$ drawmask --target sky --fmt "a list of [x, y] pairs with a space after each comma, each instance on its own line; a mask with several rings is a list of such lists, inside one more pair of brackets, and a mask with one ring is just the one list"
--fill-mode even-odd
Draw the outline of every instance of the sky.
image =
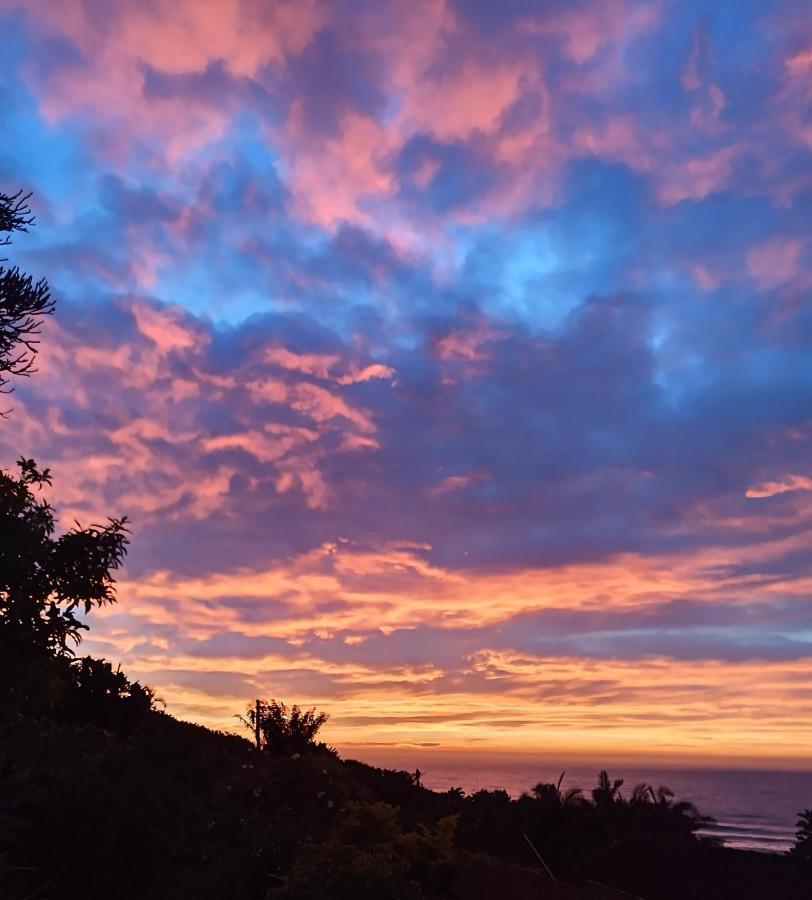
[[802, 766], [812, 737], [812, 9], [807, 2], [583, 0], [116, 0], [0, 0], [0, 191], [32, 190], [37, 227], [14, 240], [12, 261], [50, 280], [59, 308], [44, 330], [37, 374], [18, 385], [0, 432], [0, 464], [8, 468], [22, 452], [53, 469], [52, 500], [65, 526], [127, 514], [134, 533], [116, 605], [95, 613], [81, 651], [106, 657], [155, 688], [171, 713], [229, 730], [252, 697], [273, 697], [329, 711], [324, 738], [350, 756], [531, 753]]

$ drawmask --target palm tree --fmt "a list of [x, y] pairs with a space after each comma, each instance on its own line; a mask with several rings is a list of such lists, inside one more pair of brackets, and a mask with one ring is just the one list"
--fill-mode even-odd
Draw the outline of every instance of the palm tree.
[[624, 783], [624, 779], [618, 779], [611, 781], [606, 770], [602, 770], [599, 774], [598, 779], [598, 785], [591, 793], [594, 804], [599, 807], [613, 806], [622, 800], [619, 790]]
[[649, 787], [649, 790], [652, 801], [658, 806], [662, 808], [668, 808], [672, 806], [674, 796], [674, 792], [666, 786], [661, 785], [655, 793], [654, 787]]
[[577, 806], [583, 802], [583, 792], [581, 788], [570, 788], [562, 793], [561, 786], [566, 773], [562, 771], [557, 783], [540, 783], [535, 786], [532, 791], [537, 800], [558, 808]]
[[656, 798], [652, 787], [646, 783], [642, 782], [637, 784], [634, 788], [629, 803], [630, 805], [636, 807], [644, 806], [651, 803]]
[[[674, 835], [693, 836], [698, 829], [706, 828], [715, 824], [715, 820], [711, 817], [700, 814], [697, 808], [692, 802], [686, 800], [674, 802], [674, 791], [665, 786], [661, 786], [655, 791], [653, 787], [649, 787], [649, 795], [651, 803], [651, 808], [657, 818], [649, 822], [649, 826], [653, 826], [656, 820], [658, 828], [664, 828], [668, 834]], [[713, 843], [712, 838], [702, 838]]]

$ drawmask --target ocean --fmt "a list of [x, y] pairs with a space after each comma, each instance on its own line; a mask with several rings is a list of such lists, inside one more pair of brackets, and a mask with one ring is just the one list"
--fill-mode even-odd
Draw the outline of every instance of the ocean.
[[[718, 823], [707, 832], [721, 838], [727, 847], [767, 852], [784, 852], [793, 844], [798, 813], [803, 809], [812, 807], [812, 772], [703, 769], [699, 768], [653, 768], [617, 765], [608, 769], [612, 778], [624, 778], [623, 791], [627, 796], [638, 782], [646, 782], [656, 788], [663, 785], [673, 789], [677, 800], [691, 800], [702, 813], [713, 816]], [[453, 786], [462, 787], [467, 793], [480, 789], [506, 789], [514, 798], [540, 782], [556, 782], [562, 770], [545, 764], [500, 763], [491, 767], [472, 761], [457, 762], [426, 760], [422, 780], [424, 785], [435, 790], [445, 790]], [[594, 767], [574, 766], [566, 771], [563, 784], [566, 788], [579, 786], [587, 792], [597, 783], [598, 769]]]

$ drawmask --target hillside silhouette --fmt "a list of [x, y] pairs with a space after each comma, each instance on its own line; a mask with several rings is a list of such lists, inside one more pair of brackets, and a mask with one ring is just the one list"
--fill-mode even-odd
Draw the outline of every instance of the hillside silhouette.
[[[695, 830], [705, 820], [688, 804], [674, 803], [666, 791], [639, 786], [626, 798], [618, 788], [611, 798], [604, 793], [608, 778], [603, 772], [591, 796], [561, 792], [558, 784], [542, 784], [515, 800], [502, 791], [434, 792], [418, 784], [413, 774], [342, 759], [325, 744], [289, 754], [257, 749], [249, 739], [177, 720], [152, 706], [142, 711], [143, 695], [106, 662], [81, 660], [70, 668], [94, 673], [47, 713], [4, 715], [0, 727], [0, 871], [3, 897], [96, 898], [384, 898], [599, 897], [620, 899], [621, 895], [586, 886], [592, 881], [645, 898], [807, 897], [812, 877], [808, 861], [722, 849], [696, 837]], [[565, 890], [552, 881], [530, 847], [525, 834]]]

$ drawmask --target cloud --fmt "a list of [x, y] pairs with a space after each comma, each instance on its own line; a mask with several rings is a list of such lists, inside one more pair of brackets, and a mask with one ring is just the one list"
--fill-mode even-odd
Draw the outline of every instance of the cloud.
[[812, 479], [806, 476], [796, 475], [789, 475], [779, 481], [767, 481], [747, 489], [746, 494], [747, 498], [757, 499], [766, 498], [785, 493], [796, 491], [803, 491], [812, 490]]
[[796, 681], [808, 657], [811, 507], [808, 489], [812, 324], [808, 303], [810, 214], [808, 16], [793, 2], [759, 13], [642, 2], [425, 0], [413, 3], [196, 3], [0, 2], [6, 140], [0, 158], [1, 184], [34, 188], [38, 227], [13, 244], [14, 261], [51, 281], [60, 306], [43, 334], [39, 372], [10, 398], [14, 416], [0, 434], [4, 465], [24, 451], [54, 469], [53, 500], [64, 522], [128, 513], [136, 531], [118, 605], [97, 618], [88, 644], [159, 687], [172, 709], [219, 726], [231, 725], [247, 694], [271, 691], [329, 707], [338, 743], [515, 747], [624, 748], [652, 746], [702, 753], [710, 740], [730, 754], [805, 752], [810, 711]]
[[768, 289], [773, 288], [791, 279], [796, 275], [798, 268], [798, 256], [802, 246], [802, 241], [795, 239], [788, 240], [774, 239], [750, 250], [747, 255], [747, 263], [748, 271], [761, 288]]

